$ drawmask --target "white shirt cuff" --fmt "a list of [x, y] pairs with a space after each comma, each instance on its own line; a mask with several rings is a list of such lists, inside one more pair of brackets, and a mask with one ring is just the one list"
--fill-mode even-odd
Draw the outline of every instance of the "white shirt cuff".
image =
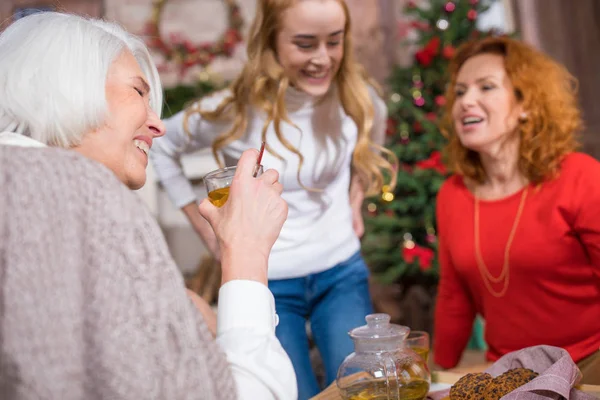
[[233, 280], [223, 285], [219, 291], [218, 303], [217, 336], [230, 330], [247, 329], [257, 332], [263, 332], [274, 334], [278, 321], [278, 317], [275, 312], [275, 304], [273, 295], [267, 287], [263, 284], [255, 281], [247, 280]]

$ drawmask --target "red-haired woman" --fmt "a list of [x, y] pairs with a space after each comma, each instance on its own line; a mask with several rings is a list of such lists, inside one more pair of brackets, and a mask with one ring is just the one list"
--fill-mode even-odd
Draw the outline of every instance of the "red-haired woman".
[[458, 50], [451, 64], [451, 80], [447, 94], [448, 105], [443, 130], [449, 140], [447, 151], [449, 165], [455, 174], [443, 184], [437, 199], [437, 211], [441, 276], [435, 319], [434, 357], [437, 364], [444, 368], [454, 367], [458, 362], [469, 338], [475, 314], [481, 314], [486, 320], [487, 359], [493, 361], [507, 353], [530, 346], [544, 344], [565, 348], [579, 366], [587, 383], [600, 383], [600, 163], [591, 157], [575, 151], [578, 145], [575, 135], [581, 131], [582, 123], [576, 97], [576, 82], [564, 67], [526, 44], [510, 38], [492, 37], [467, 43]]

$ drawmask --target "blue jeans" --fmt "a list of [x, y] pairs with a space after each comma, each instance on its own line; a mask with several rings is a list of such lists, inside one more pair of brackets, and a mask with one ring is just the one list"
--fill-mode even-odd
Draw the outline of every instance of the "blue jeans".
[[309, 341], [306, 330], [306, 320], [310, 321], [313, 339], [319, 351], [324, 364], [326, 385], [334, 381], [339, 367], [345, 358], [354, 351], [353, 343], [348, 334], [351, 329], [365, 324], [365, 316], [373, 312], [368, 286], [369, 272], [359, 251], [347, 260], [325, 271], [304, 277], [269, 281], [269, 288], [274, 296], [279, 323], [276, 329], [276, 335], [292, 361], [297, 376], [299, 400], [307, 400], [321, 391], [311, 364], [309, 354]]

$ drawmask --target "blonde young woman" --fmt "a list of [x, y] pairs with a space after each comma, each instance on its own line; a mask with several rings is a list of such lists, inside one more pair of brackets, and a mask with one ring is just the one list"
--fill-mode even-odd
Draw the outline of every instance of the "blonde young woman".
[[222, 164], [233, 165], [245, 149], [267, 143], [263, 164], [278, 171], [284, 188], [283, 196], [289, 206], [289, 216], [270, 256], [264, 253], [269, 262], [269, 286], [275, 297], [279, 321], [276, 333], [293, 362], [298, 379], [300, 399], [310, 398], [320, 390], [310, 362], [306, 322], [310, 320], [312, 334], [324, 362], [327, 384], [334, 380], [339, 365], [352, 350], [352, 344], [347, 335], [349, 329], [364, 324], [364, 317], [372, 311], [368, 287], [368, 270], [360, 254], [360, 237], [364, 230], [360, 209], [365, 194], [378, 193], [383, 183], [382, 170], [393, 171], [393, 166], [381, 155], [390, 153], [377, 144], [382, 142], [386, 116], [386, 106], [353, 58], [348, 7], [342, 0], [260, 0], [248, 40], [248, 62], [229, 89], [198, 101], [166, 121], [166, 135], [155, 142], [151, 155], [157, 173], [173, 202], [183, 210], [196, 230], [216, 257], [220, 255], [214, 233], [198, 213], [196, 197], [179, 161], [182, 154], [211, 146], [216, 159]]

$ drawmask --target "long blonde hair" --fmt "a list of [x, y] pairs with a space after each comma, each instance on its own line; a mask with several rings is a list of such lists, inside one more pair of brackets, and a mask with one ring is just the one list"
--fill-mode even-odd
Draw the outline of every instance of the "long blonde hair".
[[[255, 107], [263, 112], [267, 117], [262, 128], [262, 140], [265, 140], [268, 127], [272, 122], [277, 137], [284, 146], [299, 157], [298, 178], [301, 185], [300, 174], [304, 157], [281, 133], [281, 120], [294, 126], [288, 117], [284, 97], [290, 82], [283, 69], [276, 59], [275, 46], [276, 35], [280, 29], [281, 16], [284, 10], [292, 6], [298, 0], [258, 0], [256, 15], [249, 32], [247, 50], [248, 59], [240, 74], [230, 86], [231, 95], [225, 98], [214, 111], [201, 110], [199, 101], [185, 110], [184, 127], [188, 133], [187, 122], [191, 115], [198, 113], [208, 121], [233, 120], [231, 128], [220, 135], [213, 141], [212, 150], [215, 160], [220, 164], [219, 150], [241, 137], [247, 129], [249, 114], [248, 107]], [[363, 68], [354, 61], [350, 32], [350, 17], [348, 8], [344, 0], [338, 0], [345, 13], [344, 55], [336, 79], [340, 100], [346, 114], [350, 116], [356, 124], [358, 129], [357, 143], [353, 152], [352, 164], [353, 172], [358, 175], [367, 195], [379, 194], [384, 184], [383, 170], [388, 172], [390, 181], [388, 185], [393, 189], [396, 181], [397, 160], [394, 154], [385, 148], [374, 143], [370, 138], [374, 117], [374, 108], [367, 84], [379, 88], [367, 75]], [[271, 154], [282, 159], [267, 143], [266, 148]], [[386, 154], [391, 161], [381, 155]]]

